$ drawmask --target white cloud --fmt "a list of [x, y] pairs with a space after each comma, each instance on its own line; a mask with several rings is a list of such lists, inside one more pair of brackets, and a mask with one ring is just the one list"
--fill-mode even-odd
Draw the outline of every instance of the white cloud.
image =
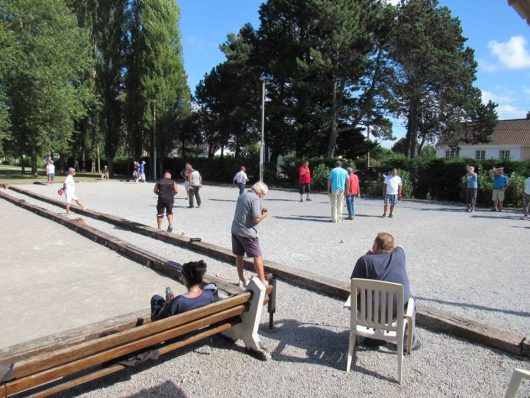
[[388, 4], [391, 4], [395, 6], [399, 5], [401, 2], [401, 0], [386, 0], [387, 5]]
[[513, 69], [530, 68], [530, 54], [526, 48], [526, 39], [521, 36], [512, 36], [509, 41], [505, 42], [489, 41], [488, 47], [492, 55], [497, 56], [501, 63], [509, 69]]
[[518, 108], [515, 106], [508, 104], [502, 104], [504, 105], [500, 105], [496, 108], [497, 114], [498, 112], [499, 119], [508, 119], [525, 118], [528, 111]]
[[483, 70], [486, 72], [495, 72], [500, 69], [498, 65], [495, 65], [484, 59], [478, 59], [478, 65], [479, 69]]
[[496, 94], [490, 91], [484, 90], [482, 90], [482, 99], [483, 103], [487, 103], [490, 100], [496, 103], [509, 103], [513, 101], [513, 98], [509, 95], [502, 95]]

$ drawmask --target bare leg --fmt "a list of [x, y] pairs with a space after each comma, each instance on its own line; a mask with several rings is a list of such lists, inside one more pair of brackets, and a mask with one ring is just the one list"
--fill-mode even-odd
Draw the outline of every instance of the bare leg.
[[77, 205], [81, 207], [83, 209], [85, 209], [85, 206], [78, 200], [76, 200]]
[[[390, 213], [388, 214], [392, 215], [394, 207], [394, 205], [390, 205]], [[385, 212], [386, 214], [386, 209]]]
[[157, 216], [157, 225], [159, 230], [160, 230], [162, 225], [163, 217]]
[[265, 277], [264, 271], [263, 264], [262, 256], [258, 256], [253, 258], [254, 262], [254, 267], [256, 271], [261, 282], [265, 285], [269, 284], [268, 283]]
[[244, 260], [243, 256], [236, 256], [236, 266], [239, 278], [240, 281], [244, 283], [245, 282], [244, 273], [244, 265], [243, 260]]
[[171, 227], [173, 224], [173, 214], [168, 214], [167, 217], [168, 222]]
[[66, 214], [69, 215], [70, 213], [70, 208], [71, 204], [69, 203], [67, 203], [66, 206]]
[[385, 204], [384, 207], [384, 215], [386, 215], [388, 210], [388, 205]]
[[501, 201], [499, 201], [498, 204], [498, 209], [499, 211], [502, 210], [503, 206], [503, 202]]

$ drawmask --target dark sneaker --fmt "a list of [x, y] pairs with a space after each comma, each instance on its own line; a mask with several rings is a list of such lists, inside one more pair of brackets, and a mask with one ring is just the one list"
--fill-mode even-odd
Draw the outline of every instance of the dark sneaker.
[[494, 212], [498, 211], [497, 210], [496, 208], [493, 208], [489, 211]]
[[173, 228], [170, 224], [167, 229], [167, 232], [171, 232], [169, 233], [173, 232]]
[[348, 220], [353, 220], [353, 217], [349, 216], [344, 219]]
[[386, 213], [385, 213], [380, 217], [385, 218], [386, 217]]
[[393, 214], [391, 212], [389, 215], [389, 218], [393, 218]]
[[497, 209], [497, 212], [502, 212], [502, 209]]
[[309, 198], [307, 198], [306, 201], [313, 201]]
[[300, 202], [303, 202], [303, 199], [300, 199]]

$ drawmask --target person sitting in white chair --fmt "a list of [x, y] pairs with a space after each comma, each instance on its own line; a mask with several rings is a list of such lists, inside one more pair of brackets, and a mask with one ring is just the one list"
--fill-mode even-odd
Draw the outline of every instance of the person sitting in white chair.
[[[397, 283], [403, 285], [404, 303], [408, 303], [409, 298], [413, 297], [411, 292], [409, 279], [406, 269], [406, 262], [404, 248], [398, 245], [395, 245], [394, 238], [390, 233], [382, 232], [376, 236], [371, 250], [365, 255], [358, 259], [352, 273], [351, 278], [356, 278], [369, 279]], [[359, 344], [375, 347], [385, 344], [385, 341], [366, 338]], [[417, 335], [413, 335], [412, 350], [420, 349], [421, 343]], [[404, 340], [404, 350], [407, 351], [407, 337]], [[413, 324], [415, 324], [415, 312], [413, 315]], [[395, 348], [394, 344], [388, 348]], [[416, 330], [414, 326], [413, 330]]]

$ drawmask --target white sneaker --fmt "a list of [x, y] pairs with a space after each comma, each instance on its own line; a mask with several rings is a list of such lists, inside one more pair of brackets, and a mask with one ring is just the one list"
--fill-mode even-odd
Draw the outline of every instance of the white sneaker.
[[239, 286], [242, 290], [246, 290], [247, 286], [248, 286], [249, 282], [247, 279], [246, 281], [242, 282], [244, 281], [239, 281], [238, 287]]

